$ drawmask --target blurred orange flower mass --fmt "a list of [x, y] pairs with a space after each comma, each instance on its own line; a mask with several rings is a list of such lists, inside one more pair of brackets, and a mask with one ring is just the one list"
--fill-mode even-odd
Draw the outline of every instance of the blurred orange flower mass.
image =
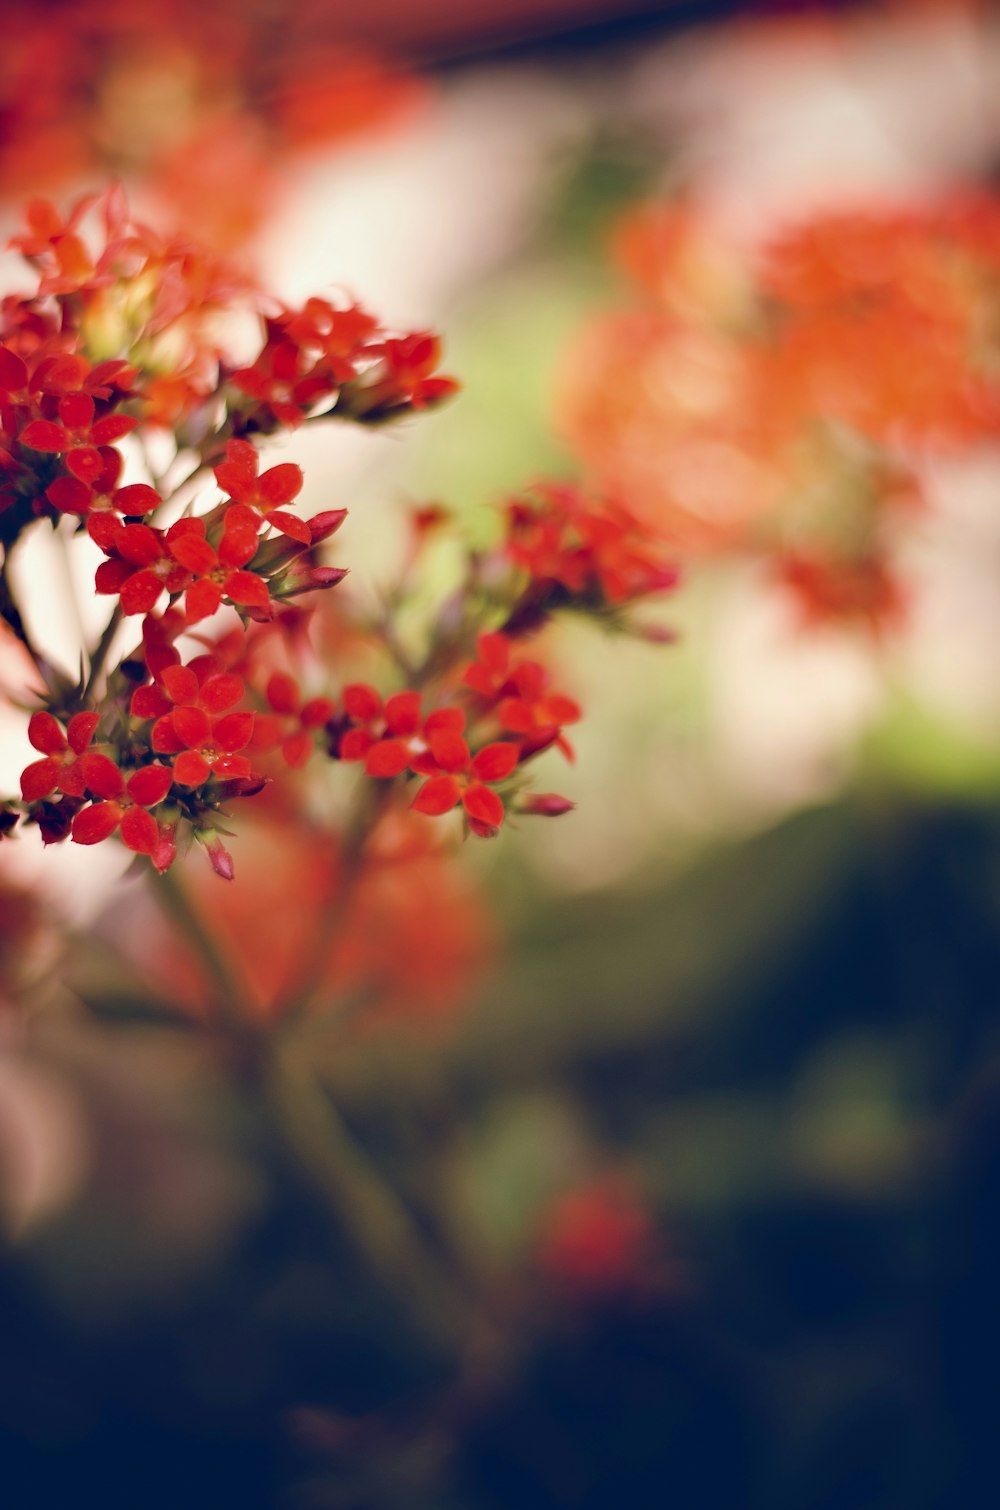
[[208, 7], [191, 0], [167, 0], [152, 7], [68, 0], [42, 6], [15, 0], [6, 7], [0, 83], [4, 130], [0, 135], [0, 195], [15, 197], [110, 174], [141, 180], [173, 225], [197, 226], [199, 239], [219, 248], [238, 249], [256, 232], [271, 209], [279, 184], [279, 167], [300, 153], [335, 144], [407, 114], [425, 98], [429, 87], [364, 48], [344, 43], [327, 6], [247, 6], [230, 0]]
[[647, 526], [686, 553], [763, 550], [812, 614], [892, 619], [903, 599], [891, 562], [893, 532], [919, 501], [918, 463], [928, 455], [965, 449], [996, 436], [1000, 419], [1000, 202], [988, 194], [968, 194], [921, 206], [825, 214], [787, 230], [761, 247], [747, 250], [724, 237], [707, 212], [692, 203], [653, 205], [632, 213], [618, 229], [613, 253], [636, 290], [631, 307], [600, 318], [585, 330], [564, 366], [557, 403], [560, 427], [598, 484], [623, 496]]

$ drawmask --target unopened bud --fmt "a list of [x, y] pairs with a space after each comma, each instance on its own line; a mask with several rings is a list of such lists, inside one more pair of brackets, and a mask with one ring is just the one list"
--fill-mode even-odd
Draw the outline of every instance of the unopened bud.
[[175, 826], [161, 828], [157, 844], [150, 857], [154, 868], [162, 875], [173, 863], [176, 858]]
[[674, 628], [666, 625], [630, 623], [627, 630], [633, 637], [654, 645], [665, 645], [677, 643], [679, 637], [678, 631]]
[[235, 872], [232, 856], [219, 839], [205, 843], [204, 847], [213, 869], [221, 878], [231, 882], [234, 878]]
[[296, 569], [294, 574], [290, 573], [283, 579], [279, 591], [282, 599], [306, 592], [331, 588], [343, 580], [348, 573], [348, 568], [322, 567]]
[[525, 814], [548, 817], [558, 817], [574, 809], [575, 803], [557, 793], [538, 793], [529, 795], [520, 805], [519, 810]]
[[348, 516], [348, 509], [338, 509], [322, 512], [307, 521], [311, 535], [311, 542], [314, 546], [331, 537], [340, 527]]

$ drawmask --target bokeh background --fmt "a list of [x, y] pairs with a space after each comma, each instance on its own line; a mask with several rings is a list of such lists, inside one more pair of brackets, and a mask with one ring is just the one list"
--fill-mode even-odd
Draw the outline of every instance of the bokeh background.
[[[292, 1051], [310, 1056], [348, 1127], [438, 1245], [475, 1278], [475, 1298], [448, 1327], [359, 1265], [237, 1075], [170, 1011], [173, 965], [121, 861], [3, 845], [0, 1049], [0, 1421], [10, 1505], [371, 1507], [428, 1510], [656, 1505], [794, 1510], [929, 1510], [992, 1502], [995, 1468], [1000, 1067], [996, 1021], [1000, 910], [1000, 455], [984, 433], [971, 444], [912, 457], [926, 501], [898, 530], [907, 611], [887, 626], [859, 616], [806, 618], [757, 551], [719, 550], [684, 559], [684, 586], [650, 617], [677, 632], [669, 646], [563, 625], [550, 646], [587, 715], [561, 788], [578, 804], [572, 815], [480, 846], [406, 934], [405, 966], [424, 986], [364, 1031], [307, 1029]], [[412, 6], [372, 0], [364, 7], [161, 6], [156, 23], [125, 5], [12, 6], [0, 77], [0, 193], [10, 233], [25, 195], [68, 196], [119, 174], [141, 216], [184, 227], [245, 260], [285, 300], [345, 289], [391, 323], [440, 329], [464, 393], [441, 412], [389, 433], [296, 438], [310, 504], [352, 509], [339, 543], [360, 593], [376, 592], [399, 562], [403, 506], [443, 501], [475, 536], [496, 500], [540, 477], [588, 478], [592, 461], [568, 417], [589, 330], [635, 297], [613, 248], [622, 217], [649, 200], [698, 205], [700, 287], [718, 288], [784, 227], [832, 210], [932, 204], [955, 189], [990, 193], [1000, 164], [1000, 21], [988, 4], [707, 5], [560, 3]], [[36, 628], [64, 658], [77, 628], [46, 603]], [[16, 714], [4, 719], [3, 786], [13, 787], [24, 757]]]

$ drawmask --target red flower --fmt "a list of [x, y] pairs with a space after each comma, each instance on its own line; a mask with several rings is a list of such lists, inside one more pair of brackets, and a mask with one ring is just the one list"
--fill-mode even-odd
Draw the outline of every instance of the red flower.
[[258, 545], [258, 521], [250, 509], [235, 504], [226, 512], [223, 533], [216, 551], [206, 538], [206, 525], [202, 518], [186, 518], [175, 523], [166, 534], [166, 549], [195, 579], [185, 590], [185, 616], [189, 624], [213, 615], [225, 599], [235, 605], [267, 610], [271, 604], [267, 583], [255, 573], [241, 569], [255, 553]]
[[183, 590], [191, 580], [191, 574], [169, 550], [162, 532], [141, 524], [119, 525], [116, 520], [109, 528], [100, 530], [102, 547], [110, 559], [98, 566], [95, 578], [95, 589], [98, 594], [119, 595], [122, 611], [127, 615], [150, 612], [164, 590], [173, 595]]
[[59, 293], [72, 291], [84, 285], [94, 276], [95, 268], [86, 245], [76, 231], [76, 227], [94, 201], [91, 197], [77, 202], [65, 223], [51, 202], [35, 199], [28, 204], [26, 212], [28, 232], [12, 238], [8, 244], [28, 258], [41, 259], [51, 269], [40, 284], [40, 293]]
[[149, 810], [163, 801], [173, 784], [174, 776], [169, 766], [151, 763], [135, 772], [126, 782], [116, 767], [117, 791], [103, 793], [106, 799], [84, 808], [75, 815], [71, 828], [71, 840], [82, 845], [98, 844], [118, 831], [123, 844], [132, 851], [150, 856], [159, 870], [166, 869], [175, 854], [169, 834], [162, 830]]
[[414, 765], [423, 774], [434, 773], [421, 787], [412, 804], [415, 810], [434, 816], [446, 813], [461, 804], [473, 832], [482, 837], [492, 837], [503, 824], [505, 811], [503, 800], [489, 785], [504, 780], [517, 766], [519, 755], [517, 746], [506, 742], [490, 743], [473, 756], [464, 737], [454, 727], [430, 730], [428, 737], [429, 754]]
[[384, 703], [375, 689], [366, 684], [351, 684], [343, 690], [344, 713], [353, 725], [341, 737], [338, 752], [339, 758], [347, 760], [364, 760], [366, 774], [382, 778], [393, 778], [409, 768], [418, 769], [420, 761], [428, 757], [430, 733], [450, 729], [460, 734], [465, 725], [465, 715], [457, 708], [438, 709], [422, 720], [420, 694], [415, 691], [400, 692], [389, 697]]
[[283, 758], [290, 767], [297, 768], [305, 765], [315, 749], [315, 735], [334, 717], [335, 705], [330, 698], [320, 696], [303, 701], [298, 684], [291, 675], [278, 671], [268, 679], [266, 697], [274, 716], [257, 717], [252, 744], [255, 749], [269, 749], [280, 743]]
[[854, 619], [867, 622], [874, 633], [891, 628], [904, 618], [907, 604], [904, 590], [884, 555], [874, 552], [853, 560], [840, 560], [789, 552], [778, 557], [774, 563], [779, 580], [795, 595], [806, 622], [813, 625]]
[[401, 337], [387, 338], [370, 350], [380, 358], [377, 365], [343, 390], [337, 407], [357, 419], [381, 419], [401, 409], [430, 407], [458, 391], [457, 381], [433, 374], [441, 359], [441, 339], [429, 332], [414, 332]]
[[337, 383], [322, 365], [305, 360], [297, 342], [284, 338], [280, 326], [275, 324], [265, 347], [251, 367], [238, 369], [231, 374], [230, 382], [242, 392], [270, 409], [278, 423], [292, 429], [300, 425], [308, 412], [324, 398], [328, 398], [336, 391]]
[[560, 733], [564, 725], [578, 722], [582, 715], [579, 705], [571, 697], [547, 691], [548, 675], [539, 663], [527, 660], [511, 663], [509, 640], [502, 633], [481, 634], [477, 643], [479, 659], [466, 669], [463, 679], [467, 686], [494, 705], [497, 718], [504, 731], [522, 736], [521, 759], [556, 742], [569, 760], [573, 758], [572, 748]]
[[227, 442], [227, 460], [215, 468], [215, 476], [220, 487], [236, 502], [256, 511], [265, 521], [301, 544], [308, 546], [312, 543], [312, 535], [308, 523], [280, 507], [297, 497], [303, 485], [302, 470], [295, 463], [281, 463], [259, 474], [260, 459], [256, 450], [249, 442], [237, 439]]
[[655, 1231], [650, 1215], [632, 1191], [619, 1181], [604, 1179], [559, 1197], [546, 1214], [538, 1254], [539, 1267], [553, 1280], [581, 1297], [626, 1290], [642, 1284], [652, 1273]]
[[29, 765], [19, 778], [24, 801], [34, 802], [57, 790], [70, 797], [83, 797], [87, 791], [98, 797], [116, 796], [120, 783], [120, 773], [109, 757], [89, 749], [100, 716], [93, 712], [76, 714], [70, 719], [65, 733], [53, 715], [47, 712], [35, 712], [29, 721], [28, 736], [31, 745], [45, 757]]
[[27, 425], [21, 435], [22, 444], [42, 453], [65, 454], [67, 467], [71, 473], [85, 483], [92, 483], [102, 475], [105, 464], [99, 448], [121, 439], [135, 429], [139, 422], [136, 418], [114, 412], [96, 420], [94, 399], [85, 392], [69, 393], [58, 401], [59, 422], [38, 418]]
[[159, 754], [177, 755], [173, 763], [174, 778], [179, 785], [199, 787], [213, 776], [228, 780], [247, 778], [253, 773], [250, 759], [238, 753], [249, 745], [254, 729], [253, 712], [227, 712], [244, 696], [244, 681], [233, 673], [219, 671], [215, 657], [203, 656], [186, 666], [166, 665], [158, 679], [158, 685], [140, 688], [132, 695], [132, 714], [145, 718], [174, 705], [169, 711], [161, 711], [151, 731], [151, 747]]
[[547, 483], [508, 506], [506, 551], [512, 561], [538, 582], [550, 582], [563, 588], [573, 597], [600, 604], [617, 605], [676, 586], [678, 570], [664, 561], [662, 549], [625, 508], [612, 500], [594, 501], [572, 486]]
[[378, 322], [358, 305], [338, 310], [326, 300], [310, 297], [300, 312], [291, 312], [278, 322], [284, 336], [302, 350], [321, 354], [324, 368], [333, 384], [339, 385], [355, 377], [358, 362], [369, 356], [373, 339], [381, 333]]
[[120, 453], [111, 446], [102, 446], [97, 449], [102, 465], [100, 471], [87, 483], [74, 475], [64, 475], [56, 479], [46, 490], [46, 498], [61, 513], [72, 513], [88, 519], [88, 531], [100, 546], [111, 545], [117, 516], [133, 517], [149, 514], [163, 502], [156, 490], [144, 483], [116, 487], [124, 465]]
[[407, 741], [418, 733], [421, 721], [420, 694], [415, 692], [403, 692], [392, 695], [384, 703], [379, 693], [368, 684], [350, 684], [343, 689], [344, 712], [352, 726], [341, 736], [338, 752], [339, 758], [348, 761], [365, 760], [367, 774], [386, 777], [398, 776], [410, 764], [411, 750]]

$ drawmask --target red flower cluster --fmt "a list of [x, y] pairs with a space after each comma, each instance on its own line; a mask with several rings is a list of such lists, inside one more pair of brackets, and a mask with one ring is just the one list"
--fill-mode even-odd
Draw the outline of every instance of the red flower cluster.
[[[561, 729], [581, 717], [579, 706], [569, 697], [548, 691], [548, 675], [538, 662], [523, 660], [512, 662], [508, 638], [496, 632], [478, 637], [478, 660], [459, 668], [461, 683], [471, 694], [464, 707], [452, 702], [423, 714], [419, 692], [401, 691], [384, 700], [370, 684], [351, 684], [345, 688], [336, 752], [341, 760], [363, 762], [366, 775], [388, 780], [407, 773], [424, 778], [411, 803], [413, 810], [437, 817], [460, 807], [471, 833], [492, 838], [503, 825], [509, 800], [517, 791], [507, 783], [525, 763], [555, 744], [571, 755]], [[518, 811], [555, 816], [573, 806], [558, 797], [539, 808], [529, 800], [518, 803]]]
[[339, 417], [373, 424], [405, 410], [426, 408], [456, 393], [457, 383], [435, 372], [442, 354], [438, 338], [425, 332], [392, 338], [357, 305], [338, 310], [326, 301], [313, 298], [303, 308], [266, 321], [267, 341], [254, 363], [231, 373], [231, 384], [255, 403], [244, 423], [266, 433], [280, 425], [294, 429], [308, 417], [335, 409]]
[[[319, 551], [347, 517], [339, 507], [304, 518], [295, 510], [305, 479], [293, 460], [267, 464], [259, 448], [262, 436], [332, 417], [367, 424], [436, 403], [455, 389], [439, 372], [440, 342], [431, 333], [389, 334], [365, 311], [316, 299], [264, 319], [262, 350], [242, 368], [206, 344], [204, 311], [248, 295], [216, 261], [133, 222], [119, 190], [77, 203], [66, 219], [39, 202], [16, 244], [38, 275], [30, 297], [7, 299], [0, 310], [0, 420], [3, 429], [1, 538], [7, 548], [40, 516], [62, 531], [85, 531], [105, 557], [96, 570], [95, 593], [114, 602], [110, 621], [76, 686], [35, 658], [47, 695], [28, 728], [38, 756], [22, 773], [20, 799], [0, 803], [4, 833], [22, 816], [39, 825], [46, 841], [95, 845], [113, 837], [163, 870], [196, 839], [218, 875], [231, 879], [234, 864], [220, 837], [229, 802], [267, 792], [265, 805], [289, 801], [281, 777], [327, 760], [358, 765], [377, 786], [370, 810], [437, 817], [458, 810], [469, 833], [496, 836], [511, 812], [556, 817], [573, 805], [557, 794], [530, 791], [528, 766], [552, 746], [573, 757], [564, 730], [582, 716], [577, 703], [554, 688], [542, 663], [519, 654], [516, 641], [564, 606], [607, 616], [673, 586], [677, 574], [630, 510], [567, 486], [544, 484], [507, 506], [505, 543], [489, 556], [468, 551], [467, 602], [432, 618], [422, 664], [409, 664], [390, 625], [372, 627], [360, 609], [322, 615], [339, 636], [332, 657], [346, 685], [327, 691], [308, 628], [316, 606], [292, 608], [289, 601], [336, 585], [346, 572], [323, 561]], [[139, 453], [149, 426], [172, 429], [175, 453], [156, 477], [128, 478], [125, 440]], [[350, 680], [353, 653], [391, 663], [396, 687], [383, 697], [362, 659]], [[109, 659], [118, 628], [140, 619], [139, 642], [116, 667]], [[5, 578], [1, 603], [8, 625], [31, 648]], [[450, 516], [437, 508], [416, 510], [413, 540]], [[407, 578], [424, 559], [418, 545], [405, 556]], [[402, 606], [413, 584], [406, 579], [395, 597]], [[505, 628], [484, 634], [483, 614]]]
[[545, 483], [507, 504], [505, 551], [514, 564], [529, 575], [533, 582], [549, 589], [559, 597], [590, 607], [617, 606], [672, 588], [678, 581], [677, 567], [667, 561], [662, 543], [622, 504], [611, 499], [597, 501], [569, 484]]

